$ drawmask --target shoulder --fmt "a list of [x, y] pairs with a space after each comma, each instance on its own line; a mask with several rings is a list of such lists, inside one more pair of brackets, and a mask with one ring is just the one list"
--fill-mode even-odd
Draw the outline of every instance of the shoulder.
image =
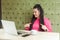
[[45, 17], [44, 18], [44, 23], [51, 23], [49, 19]]
[[45, 22], [47, 19], [48, 21], [50, 20], [46, 17], [44, 17]]

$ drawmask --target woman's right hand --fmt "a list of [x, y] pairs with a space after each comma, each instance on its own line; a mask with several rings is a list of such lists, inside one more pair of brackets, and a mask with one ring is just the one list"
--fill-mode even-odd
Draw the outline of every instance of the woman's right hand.
[[30, 24], [32, 23], [29, 23], [24, 25], [25, 29], [25, 30], [29, 30]]
[[27, 23], [29, 24], [25, 24], [24, 27], [27, 28], [25, 27], [30, 27], [30, 24], [32, 23]]

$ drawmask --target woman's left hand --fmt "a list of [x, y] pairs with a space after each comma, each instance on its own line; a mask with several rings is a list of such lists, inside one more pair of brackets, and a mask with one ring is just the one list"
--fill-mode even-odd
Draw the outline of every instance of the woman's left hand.
[[42, 30], [43, 28], [46, 32], [48, 30], [46, 26], [41, 24], [42, 26]]

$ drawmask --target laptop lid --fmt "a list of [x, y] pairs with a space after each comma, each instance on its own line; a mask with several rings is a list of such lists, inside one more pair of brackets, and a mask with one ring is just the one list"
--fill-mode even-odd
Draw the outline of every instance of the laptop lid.
[[5, 32], [13, 35], [18, 35], [17, 32], [15, 25], [15, 23], [13, 21], [1, 20], [3, 28]]

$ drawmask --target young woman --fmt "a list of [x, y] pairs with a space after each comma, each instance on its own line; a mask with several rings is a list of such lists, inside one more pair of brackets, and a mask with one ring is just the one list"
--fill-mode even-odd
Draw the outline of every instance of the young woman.
[[51, 24], [49, 20], [49, 18], [48, 20], [45, 16], [44, 18], [44, 12], [40, 4], [36, 4], [33, 8], [33, 16], [31, 22], [32, 23], [25, 24], [25, 29], [28, 30], [33, 30], [45, 32], [52, 32]]

